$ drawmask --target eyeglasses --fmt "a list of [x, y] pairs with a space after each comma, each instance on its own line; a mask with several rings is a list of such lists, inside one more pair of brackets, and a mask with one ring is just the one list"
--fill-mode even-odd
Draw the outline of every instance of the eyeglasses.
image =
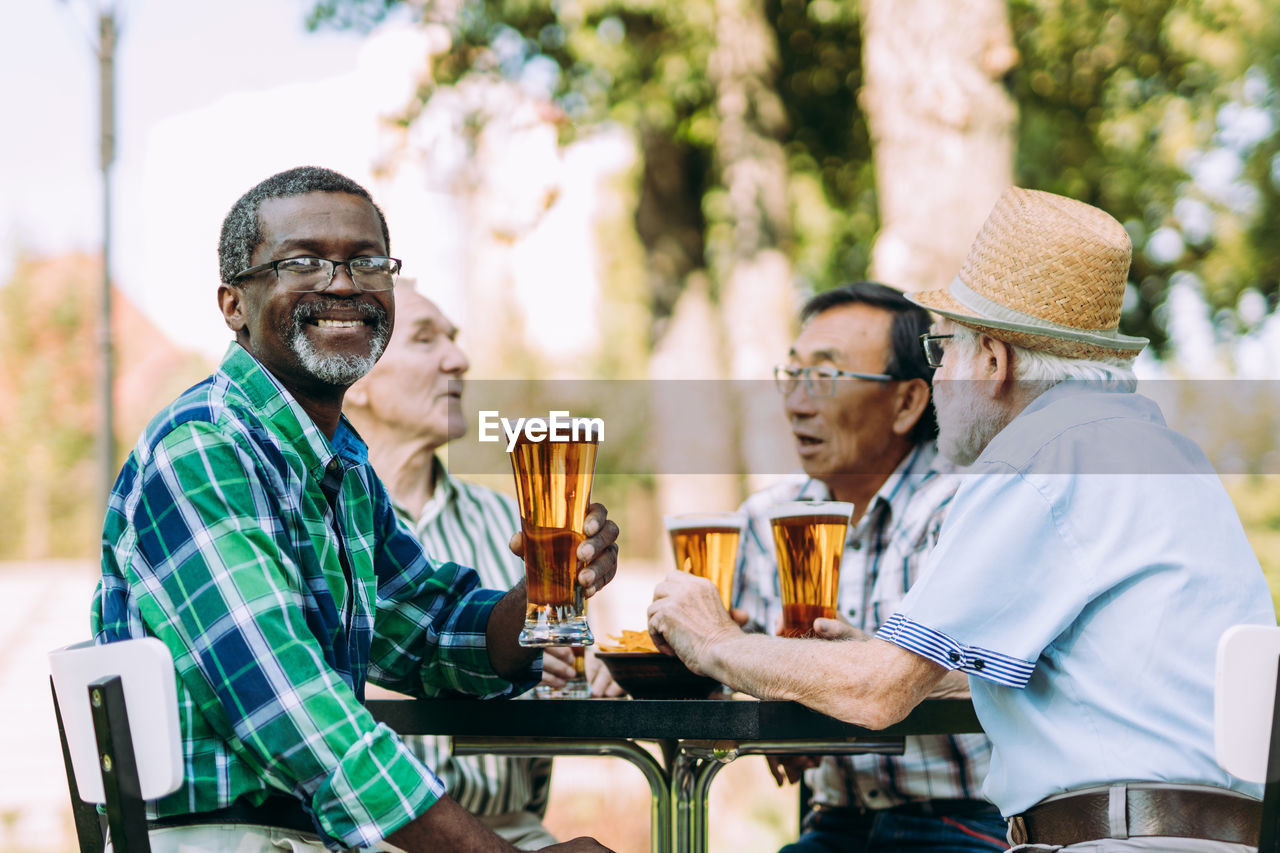
[[392, 289], [401, 267], [401, 260], [389, 257], [371, 256], [339, 261], [315, 257], [299, 257], [280, 259], [248, 268], [234, 276], [233, 283], [268, 270], [274, 270], [279, 283], [288, 291], [301, 292], [322, 291], [330, 287], [338, 267], [345, 266], [354, 285], [359, 291], [387, 291]]
[[931, 334], [923, 334], [920, 338], [929, 368], [941, 368], [943, 357], [945, 353], [945, 345], [941, 342], [954, 338], [954, 334], [935, 335]]
[[810, 397], [830, 397], [834, 394], [837, 378], [851, 378], [879, 382], [896, 381], [896, 377], [886, 374], [871, 374], [845, 371], [826, 366], [807, 367], [777, 366], [774, 370], [775, 385], [780, 394], [787, 395], [792, 393], [803, 378], [805, 390]]

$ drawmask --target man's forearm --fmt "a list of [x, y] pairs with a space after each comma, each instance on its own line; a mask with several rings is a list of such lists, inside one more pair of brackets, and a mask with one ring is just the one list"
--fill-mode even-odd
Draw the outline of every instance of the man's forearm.
[[946, 671], [931, 662], [882, 641], [870, 640], [791, 640], [755, 634], [742, 634], [715, 645], [706, 658], [708, 674], [741, 692], [761, 698], [795, 701], [821, 712], [857, 725], [879, 729], [900, 720], [922, 699]]
[[387, 837], [386, 842], [407, 853], [434, 853], [434, 851], [447, 850], [457, 853], [507, 853], [516, 849], [495, 834], [448, 796], [444, 796], [426, 811]]
[[497, 674], [509, 679], [522, 673], [540, 653], [540, 649], [523, 647], [518, 644], [518, 636], [523, 627], [527, 603], [525, 583], [522, 578], [493, 608], [486, 626], [486, 641], [491, 664]]

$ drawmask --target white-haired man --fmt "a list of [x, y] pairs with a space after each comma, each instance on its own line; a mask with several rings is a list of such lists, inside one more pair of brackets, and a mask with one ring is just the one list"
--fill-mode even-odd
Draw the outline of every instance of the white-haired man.
[[1216, 640], [1231, 624], [1276, 624], [1269, 592], [1229, 499], [1200, 449], [1166, 426], [1155, 403], [1135, 393], [1131, 361], [1147, 342], [1117, 332], [1132, 247], [1121, 225], [1101, 210], [1059, 196], [1014, 188], [1004, 194], [979, 234], [957, 279], [946, 290], [921, 293], [914, 300], [943, 317], [925, 342], [934, 365], [940, 450], [957, 463], [972, 463], [920, 579], [874, 639], [836, 644], [742, 634], [697, 579], [672, 575], [657, 588], [648, 623], [655, 637], [694, 667], [752, 695], [795, 700], [848, 721], [879, 729], [905, 716], [950, 669], [968, 673], [975, 706], [994, 748], [984, 792], [1010, 821], [1009, 840], [1023, 850], [1247, 851], [1257, 844], [1260, 788], [1228, 777], [1213, 760], [1212, 681]]
[[[467, 427], [461, 408], [462, 379], [471, 364], [456, 340], [458, 329], [438, 307], [403, 279], [395, 287], [397, 329], [379, 362], [347, 392], [345, 411], [368, 445], [369, 461], [386, 485], [399, 517], [415, 532], [428, 554], [474, 568], [485, 587], [504, 589], [517, 585], [524, 576], [524, 563], [508, 547], [509, 536], [520, 527], [519, 510], [511, 497], [449, 475], [437, 452], [446, 444], [465, 435]], [[450, 736], [405, 737], [405, 742], [444, 782], [450, 796], [508, 842], [523, 850], [541, 849], [557, 841], [542, 823], [550, 790], [552, 759], [542, 757], [454, 756]], [[557, 688], [574, 674], [568, 647], [544, 649], [544, 682]]]

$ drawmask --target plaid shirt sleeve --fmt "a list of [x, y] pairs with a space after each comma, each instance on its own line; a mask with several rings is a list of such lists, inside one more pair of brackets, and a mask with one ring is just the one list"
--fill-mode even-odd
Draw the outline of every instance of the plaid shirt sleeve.
[[[123, 507], [136, 532], [127, 573], [142, 619], [172, 651], [178, 671], [199, 712], [247, 768], [272, 786], [291, 792], [310, 805], [323, 831], [348, 846], [370, 845], [428, 809], [443, 793], [443, 786], [388, 727], [375, 723], [346, 681], [328, 665], [304, 612], [302, 574], [292, 560], [282, 503], [290, 491], [280, 471], [256, 463], [254, 453], [207, 422], [190, 422], [173, 429], [155, 448], [153, 458], [141, 469], [134, 505]], [[484, 602], [454, 587], [475, 583], [471, 573], [441, 570], [422, 579], [413, 594], [422, 599], [437, 599], [429, 607], [444, 639], [451, 625], [464, 631], [463, 645], [477, 641], [465, 633], [483, 622]], [[405, 643], [418, 641], [402, 632]]]
[[[489, 698], [514, 695], [530, 688], [541, 678], [541, 656], [537, 656], [514, 684], [493, 672], [486, 641], [486, 625], [493, 606], [506, 594], [499, 590], [478, 588], [478, 574], [453, 562], [434, 564], [425, 556], [420, 540], [395, 513], [393, 504], [385, 494], [376, 502], [379, 549], [374, 565], [378, 576], [378, 615], [371, 653], [370, 680], [388, 688], [426, 699], [457, 692]], [[461, 601], [448, 607], [453, 593], [463, 592]], [[373, 488], [382, 493], [386, 488], [374, 478]]]

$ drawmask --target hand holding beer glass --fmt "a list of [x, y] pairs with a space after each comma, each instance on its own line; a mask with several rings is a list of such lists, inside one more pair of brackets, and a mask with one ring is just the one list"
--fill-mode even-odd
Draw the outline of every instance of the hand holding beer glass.
[[723, 513], [719, 514], [693, 514], [664, 516], [664, 523], [671, 539], [677, 569], [711, 580], [719, 592], [722, 601], [727, 611], [731, 606], [734, 574], [738, 547], [742, 531], [746, 524], [746, 517], [739, 514]]
[[774, 538], [783, 608], [783, 618], [780, 637], [814, 637], [813, 621], [818, 618], [836, 618], [840, 563], [854, 506], [850, 503], [830, 501], [799, 501], [778, 504], [770, 510], [769, 517]]
[[527, 604], [524, 628], [518, 638], [522, 646], [538, 647], [559, 645], [584, 646], [595, 642], [586, 622], [584, 592], [576, 577], [582, 567], [576, 552], [586, 537], [583, 529], [599, 442], [594, 432], [574, 429], [572, 439], [532, 441], [522, 434], [510, 452], [522, 524], [526, 573]]

